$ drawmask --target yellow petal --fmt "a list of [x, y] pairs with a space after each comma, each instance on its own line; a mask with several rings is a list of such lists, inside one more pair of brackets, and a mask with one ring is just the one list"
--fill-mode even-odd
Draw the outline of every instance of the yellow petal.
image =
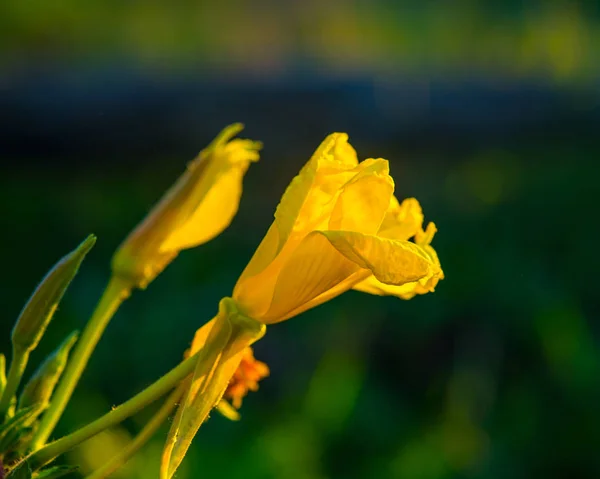
[[410, 299], [419, 294], [425, 294], [434, 291], [439, 280], [443, 279], [444, 275], [441, 269], [436, 273], [433, 273], [415, 282], [412, 282], [401, 285], [390, 285], [382, 283], [372, 275], [354, 286], [353, 289], [359, 291], [375, 295], [391, 295], [396, 296], [402, 299]]
[[315, 228], [307, 227], [305, 223], [314, 221], [315, 214], [326, 205], [337, 192], [338, 187], [342, 185], [350, 176], [342, 174], [353, 169], [358, 165], [356, 152], [348, 142], [348, 136], [343, 133], [333, 133], [326, 138], [317, 149], [309, 161], [292, 181], [286, 190], [275, 212], [275, 223], [279, 231], [281, 244], [287, 241], [289, 235], [294, 231], [302, 231], [306, 233]]
[[394, 186], [393, 180], [389, 175], [389, 165], [387, 161], [382, 159], [375, 160], [369, 159], [361, 163], [359, 173], [343, 186], [332, 211], [328, 226], [329, 230], [338, 230], [357, 231], [367, 234], [376, 234], [379, 229], [393, 194]]
[[417, 281], [431, 274], [436, 274], [439, 270], [439, 266], [434, 263], [427, 252], [419, 246], [411, 242], [387, 239], [355, 232], [335, 231], [326, 231], [322, 233], [341, 254], [362, 268], [370, 270], [377, 279], [386, 284], [399, 285]]
[[335, 286], [327, 290], [309, 301], [286, 313], [279, 321], [283, 321], [296, 316], [336, 297], [353, 288], [353, 286], [360, 282], [365, 278], [372, 276], [370, 272], [371, 271], [360, 269], [349, 276]]
[[[279, 250], [279, 232], [275, 224], [273, 223], [238, 280], [234, 288], [232, 296], [240, 305], [247, 305], [251, 303], [270, 302], [270, 294], [268, 292], [272, 287], [276, 278], [262, 274], [271, 265], [275, 262], [277, 258], [282, 259], [283, 255], [278, 256]], [[254, 281], [254, 278], [261, 275], [261, 281]], [[246, 313], [254, 317], [251, 311], [246, 310]], [[267, 298], [260, 298], [266, 293]], [[269, 279], [273, 280], [269, 283]]]
[[[359, 268], [356, 264], [337, 252], [325, 236], [317, 232], [313, 232], [304, 239], [291, 255], [278, 275], [274, 289], [272, 301], [267, 311], [258, 311], [256, 318], [268, 324], [279, 322], [290, 317], [289, 313], [293, 311], [304, 310], [303, 306], [317, 297], [334, 288], [356, 272]], [[352, 288], [350, 284], [346, 290]], [[345, 291], [339, 291], [339, 295]]]
[[429, 223], [425, 231], [419, 229], [415, 236], [415, 240], [434, 266], [431, 270], [430, 274], [417, 281], [408, 283], [401, 285], [394, 285], [384, 284], [372, 275], [355, 285], [353, 289], [375, 295], [392, 295], [404, 299], [410, 299], [418, 294], [425, 294], [429, 292], [433, 292], [438, 282], [444, 278], [444, 274], [441, 268], [440, 262], [436, 252], [429, 244], [432, 240], [436, 230], [434, 223]]
[[418, 231], [421, 231], [422, 225], [424, 218], [420, 204], [415, 198], [407, 198], [400, 205], [396, 198], [392, 195], [389, 208], [382, 223], [377, 235], [382, 237], [399, 240], [407, 240], [416, 235]]

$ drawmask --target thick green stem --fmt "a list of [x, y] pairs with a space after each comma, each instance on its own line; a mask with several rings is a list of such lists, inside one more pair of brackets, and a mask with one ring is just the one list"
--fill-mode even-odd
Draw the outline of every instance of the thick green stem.
[[103, 466], [86, 477], [85, 479], [105, 479], [115, 472], [137, 453], [152, 437], [156, 431], [164, 422], [175, 408], [177, 404], [183, 395], [189, 382], [185, 381], [168, 397], [166, 401], [135, 438], [125, 449], [115, 456]]
[[52, 398], [49, 408], [44, 414], [31, 444], [33, 450], [38, 449], [44, 445], [58, 422], [82, 374], [95, 347], [109, 322], [121, 304], [130, 295], [130, 284], [119, 278], [113, 277], [109, 282], [92, 316], [86, 326], [70, 358], [66, 369]]
[[27, 364], [29, 356], [29, 351], [25, 350], [13, 349], [13, 357], [12, 357], [6, 384], [0, 400], [0, 423], [2, 423], [10, 406], [11, 400], [13, 396], [16, 392]]
[[24, 459], [34, 471], [38, 469], [60, 455], [106, 429], [120, 423], [149, 404], [155, 401], [172, 389], [184, 378], [194, 371], [197, 362], [202, 361], [204, 353], [203, 349], [200, 352], [184, 361], [154, 383], [132, 398], [103, 416], [73, 433], [51, 443], [34, 452]]

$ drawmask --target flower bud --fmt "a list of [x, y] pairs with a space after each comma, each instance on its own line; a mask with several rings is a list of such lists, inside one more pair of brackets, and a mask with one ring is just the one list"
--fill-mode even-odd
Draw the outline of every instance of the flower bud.
[[41, 404], [45, 405], [49, 403], [51, 397], [55, 387], [62, 373], [66, 366], [70, 351], [78, 339], [78, 332], [74, 331], [63, 342], [40, 366], [25, 386], [19, 400], [19, 410], [35, 404]]
[[260, 143], [248, 140], [233, 138], [243, 128], [241, 124], [234, 124], [224, 129], [208, 147], [201, 151], [197, 158], [188, 164], [186, 171], [166, 193], [145, 218], [131, 233], [115, 253], [112, 263], [113, 274], [128, 281], [134, 286], [143, 289], [162, 272], [181, 250], [197, 246], [210, 240], [222, 232], [231, 222], [237, 211], [241, 195], [243, 177], [250, 163], [259, 160]]
[[12, 343], [15, 351], [32, 351], [37, 346], [45, 331], [55, 311], [67, 288], [77, 272], [84, 258], [94, 245], [96, 240], [95, 235], [89, 235], [76, 249], [61, 259], [50, 271], [38, 286], [22, 311], [12, 331]]

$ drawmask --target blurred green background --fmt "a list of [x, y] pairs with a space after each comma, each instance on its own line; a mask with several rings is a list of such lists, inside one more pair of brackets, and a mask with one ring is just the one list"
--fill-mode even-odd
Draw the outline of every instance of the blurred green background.
[[[596, 256], [599, 132], [600, 9], [591, 2], [559, 1], [485, 3], [466, 0], [453, 2], [223, 0], [210, 2], [4, 0], [0, 5], [0, 143], [3, 274], [1, 303], [0, 350], [8, 352], [11, 325], [33, 288], [54, 262], [92, 232], [99, 237], [31, 362], [28, 372], [71, 331], [84, 326], [107, 280], [111, 253], [202, 147], [227, 123], [244, 121], [246, 136], [266, 143], [261, 161], [249, 169], [239, 213], [230, 228], [210, 243], [183, 253], [145, 292], [137, 292], [121, 308], [100, 343], [55, 436], [74, 430], [141, 390], [179, 361], [195, 330], [214, 315], [220, 298], [227, 295], [267, 229], [282, 191], [328, 132], [346, 131], [361, 157], [388, 157], [398, 197], [416, 196], [439, 231], [434, 242], [447, 277], [434, 293], [408, 301], [350, 293], [271, 329], [256, 346], [256, 357], [270, 364], [271, 376], [244, 401], [241, 423], [231, 423], [215, 413], [200, 431], [177, 477], [312, 479], [339, 478], [600, 478], [600, 367]], [[67, 457], [89, 471], [120, 449], [151, 415], [152, 407], [110, 433], [99, 436]], [[117, 478], [155, 478], [166, 427]]]

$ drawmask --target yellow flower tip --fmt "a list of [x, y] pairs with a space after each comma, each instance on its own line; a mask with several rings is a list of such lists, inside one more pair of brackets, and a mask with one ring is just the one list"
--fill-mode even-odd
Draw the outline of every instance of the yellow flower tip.
[[354, 166], [358, 163], [357, 154], [355, 150], [348, 141], [348, 135], [345, 133], [337, 132], [328, 135], [314, 153], [309, 163], [314, 162], [320, 163], [322, 167], [328, 165], [350, 166]]
[[415, 243], [421, 245], [430, 245], [437, 230], [436, 226], [433, 222], [429, 222], [425, 230], [418, 231], [415, 235]]
[[207, 148], [208, 149], [214, 148], [225, 145], [227, 143], [244, 129], [244, 124], [237, 122], [225, 127], [215, 138]]
[[230, 381], [228, 386], [224, 394], [224, 398], [231, 400], [233, 407], [237, 409], [241, 408], [243, 398], [247, 395], [249, 391], [258, 391], [258, 382], [262, 379], [268, 376], [270, 372], [268, 366], [264, 363], [254, 358], [252, 347], [248, 347], [244, 350], [242, 360]]
[[250, 163], [259, 160], [260, 142], [233, 137], [243, 129], [242, 124], [234, 124], [225, 128], [187, 167], [184, 173], [166, 193], [145, 218], [131, 233], [122, 244], [113, 257], [112, 268], [115, 275], [129, 281], [133, 286], [144, 289], [174, 259], [181, 250], [201, 245], [217, 236], [229, 225], [237, 212], [242, 191], [243, 177]]

